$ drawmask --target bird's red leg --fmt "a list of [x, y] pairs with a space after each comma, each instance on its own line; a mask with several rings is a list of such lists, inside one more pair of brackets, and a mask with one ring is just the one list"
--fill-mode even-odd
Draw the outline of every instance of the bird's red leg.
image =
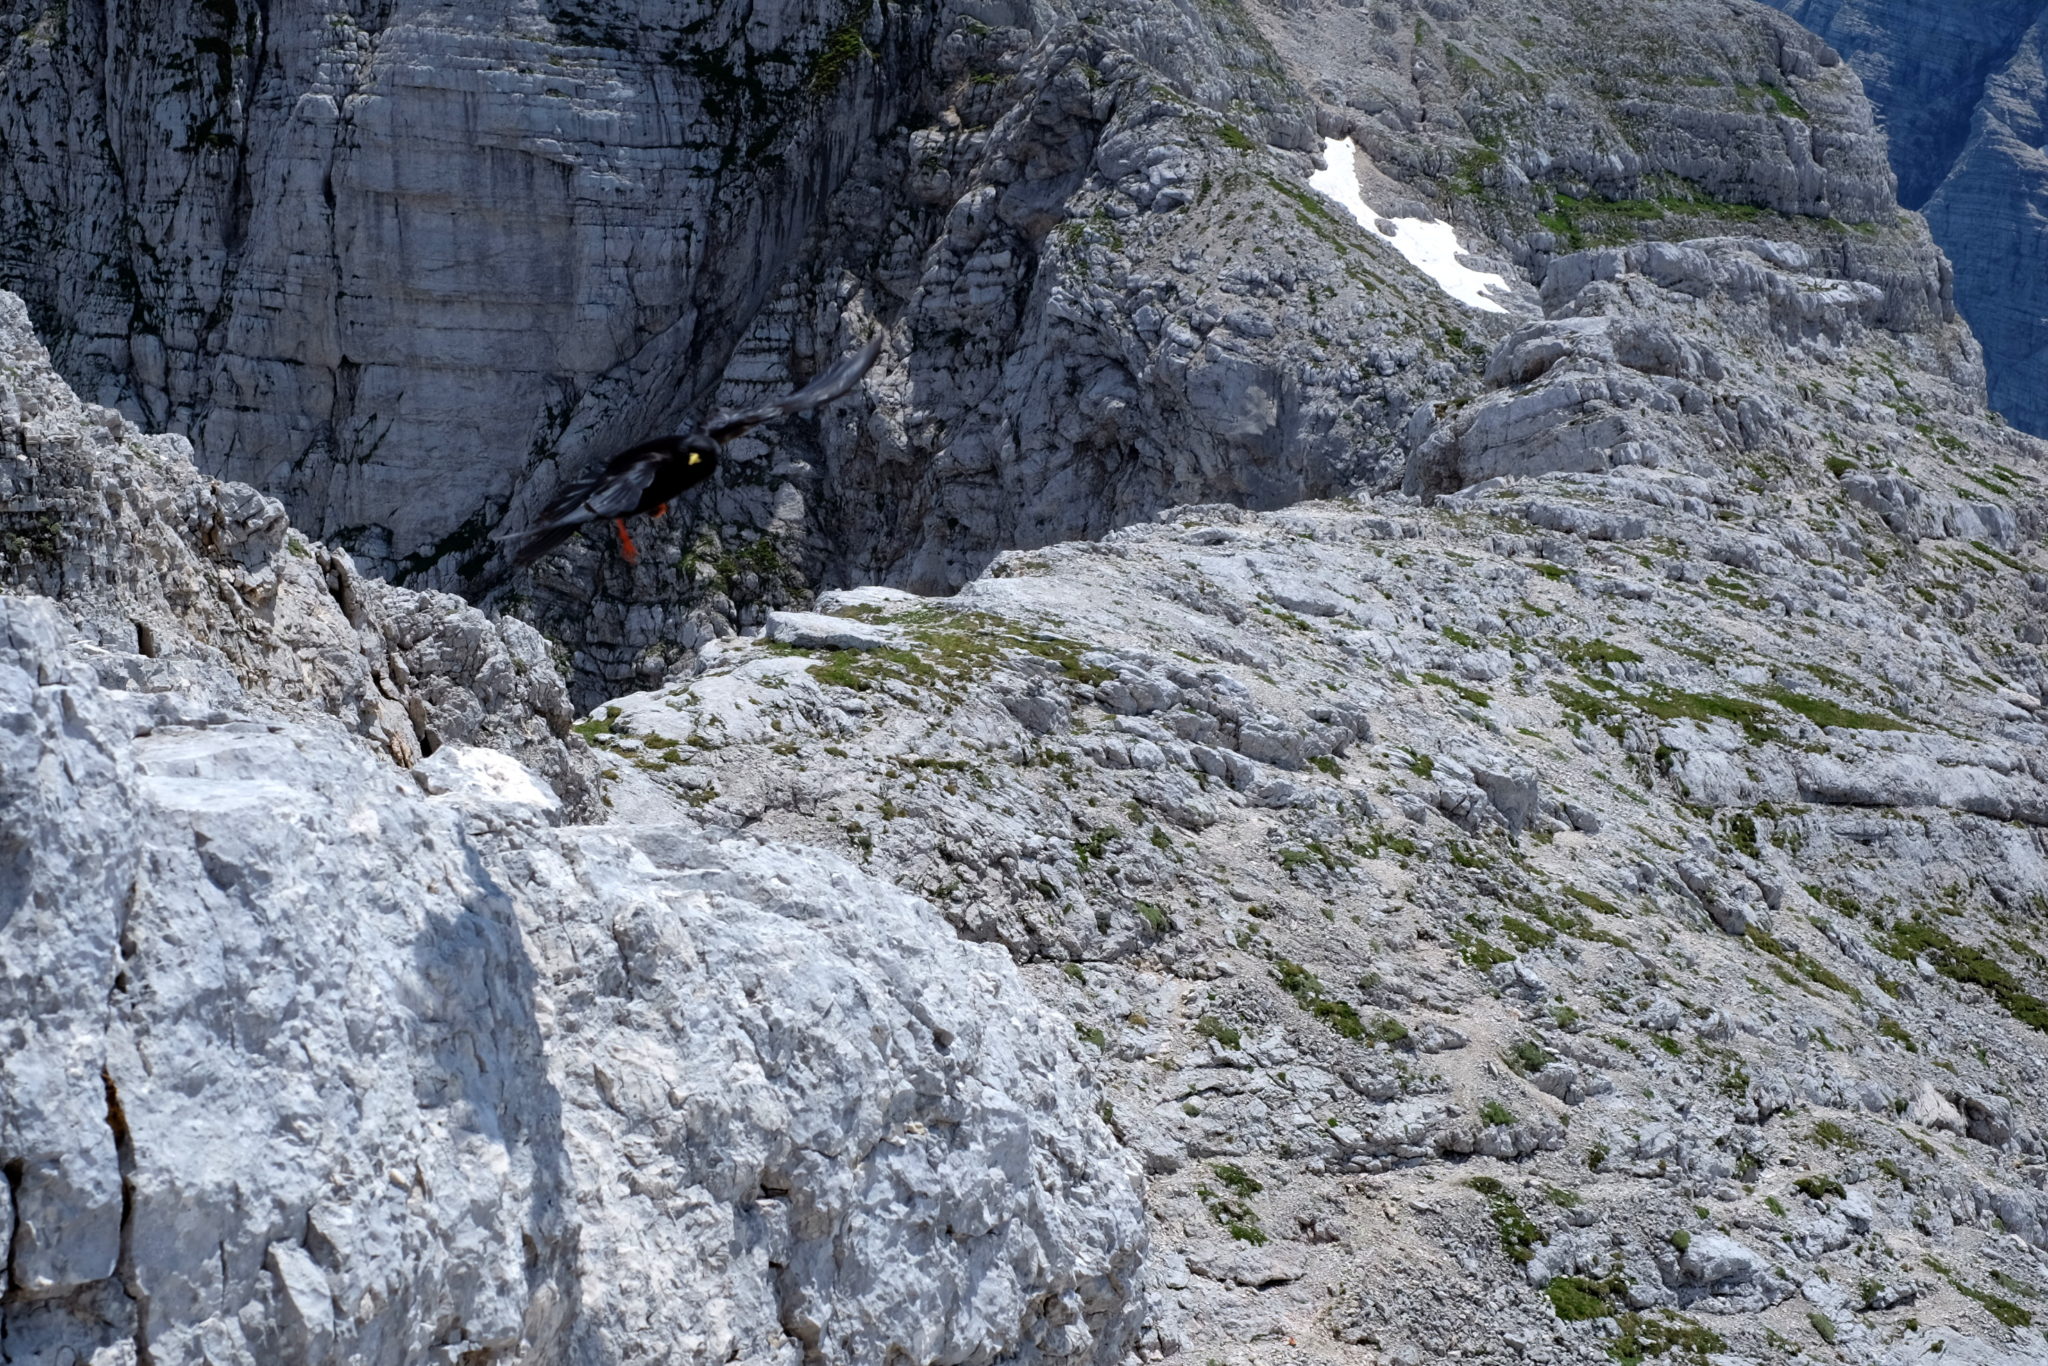
[[658, 518], [665, 516], [668, 505], [665, 501], [655, 511], [653, 515]]
[[621, 541], [625, 559], [630, 564], [637, 564], [638, 555], [637, 548], [629, 532], [624, 519], [614, 519]]

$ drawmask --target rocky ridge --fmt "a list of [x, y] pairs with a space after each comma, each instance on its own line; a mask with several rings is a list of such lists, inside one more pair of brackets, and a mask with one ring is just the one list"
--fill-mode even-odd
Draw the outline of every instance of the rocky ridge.
[[[1769, 226], [1814, 252], [1826, 274], [1880, 285], [1893, 328], [1921, 332], [1953, 315], [1946, 267], [1916, 220], [1896, 219], [1884, 147], [1852, 74], [1811, 34], [1757, 6], [1455, 3], [1252, 7], [1144, 1], [1100, 11], [1060, 2], [764, 10], [741, 32], [719, 6], [604, 4], [480, 9], [462, 19], [410, 6], [308, 11], [195, 12], [148, 23], [18, 4], [6, 59], [8, 204], [52, 207], [0, 221], [0, 280], [27, 292], [73, 382], [138, 419], [191, 434], [202, 469], [261, 486], [374, 571], [450, 590], [482, 582], [491, 527], [526, 516], [587, 462], [654, 430], [786, 384], [884, 327], [893, 347], [862, 398], [738, 450], [717, 484], [651, 528], [643, 567], [619, 566], [608, 543], [571, 548], [500, 602], [563, 644], [578, 705], [655, 682], [699, 645], [821, 588], [864, 582], [951, 592], [1002, 550], [1094, 535], [1175, 504], [1223, 499], [1262, 509], [1401, 480], [1415, 407], [1472, 385], [1497, 324], [1448, 302], [1380, 239], [1305, 190], [1325, 137], [1354, 137], [1386, 211], [1446, 214], [1481, 254], [1532, 286], [1560, 249]], [[434, 136], [449, 122], [480, 130], [473, 147]], [[86, 79], [107, 49], [120, 54], [108, 82]]]
[[[863, 399], [742, 458], [630, 574], [593, 537], [521, 585], [509, 603], [561, 640], [579, 700], [642, 681], [583, 720], [610, 829], [556, 825], [556, 795], [478, 743], [588, 773], [534, 641], [445, 599], [380, 589], [284, 528], [258, 494], [176, 470], [178, 451], [69, 401], [16, 330], [7, 385], [27, 392], [15, 489], [63, 506], [8, 546], [13, 583], [56, 595], [84, 644], [10, 599], [17, 770], [57, 795], [8, 809], [20, 887], [98, 887], [93, 898], [18, 897], [20, 936], [77, 948], [8, 977], [9, 1018], [64, 1022], [8, 1050], [38, 1108], [1, 1163], [15, 1198], [4, 1352], [174, 1359], [822, 1359], [1333, 1361], [1905, 1361], [2046, 1359], [2041, 1060], [2048, 596], [2040, 447], [1987, 419], [1979, 357], [1921, 221], [1899, 211], [1855, 77], [1813, 36], [1753, 5], [1426, 4], [942, 12], [923, 75], [945, 97], [857, 156], [743, 341], [721, 396], [776, 386], [875, 325], [897, 340]], [[1508, 316], [1465, 311], [1306, 183], [1329, 139], [1350, 139], [1364, 197], [1399, 218], [1438, 214], [1520, 287]], [[443, 620], [464, 644], [423, 657], [528, 659], [461, 700], [467, 669], [396, 668], [386, 617]], [[194, 1162], [220, 1114], [257, 1114], [290, 1160], [257, 1174]], [[319, 1047], [367, 1060], [292, 1115]], [[220, 943], [219, 978], [278, 957], [295, 968], [213, 989], [189, 945]], [[363, 961], [369, 1009], [320, 982]], [[163, 481], [152, 513], [106, 492]], [[181, 1089], [134, 1064], [193, 1061]], [[169, 571], [125, 570], [125, 536]]]
[[[648, 527], [651, 554], [627, 568], [602, 538], [566, 550], [505, 603], [574, 645], [578, 701], [652, 682], [702, 644], [820, 588], [875, 582], [927, 593], [953, 590], [1001, 550], [1095, 535], [1176, 504], [1222, 500], [1260, 509], [1403, 480], [1417, 410], [1477, 389], [1488, 351], [1515, 321], [1458, 307], [1376, 233], [1307, 188], [1331, 137], [1352, 140], [1369, 200], [1391, 214], [1444, 215], [1493, 268], [1523, 283], [1521, 317], [1541, 315], [1534, 289], [1553, 256], [1596, 245], [1762, 231], [1807, 250], [1810, 272], [1876, 289], [1880, 324], [1936, 348], [1965, 388], [1982, 382], [1973, 341], [1956, 325], [1948, 267], [1917, 220], [1897, 216], [1883, 145], [1852, 73], [1814, 36], [1758, 7], [1723, 25], [1720, 5], [1654, 13], [1622, 5], [1459, 6], [1119, 7], [1118, 14], [956, 21], [932, 62], [930, 108], [859, 162], [742, 345], [717, 398], [734, 405], [791, 382], [880, 325], [894, 343], [864, 394], [830, 415], [741, 449], [685, 518]], [[1607, 37], [1593, 50], [1575, 37], [1592, 27]]]
[[582, 741], [552, 735], [564, 688], [531, 628], [356, 576], [345, 555], [304, 540], [261, 494], [197, 478], [180, 439], [142, 437], [111, 411], [80, 405], [50, 370], [16, 299], [0, 295], [0, 407], [10, 508], [32, 504], [41, 533], [9, 538], [0, 619], [0, 1034], [0, 1358], [10, 1362], [671, 1361], [936, 1359], [1111, 1364], [1137, 1334], [1145, 1233], [1134, 1173], [1101, 1119], [1067, 1024], [1036, 1001], [1002, 952], [957, 942], [929, 907], [828, 857], [765, 849], [690, 828], [568, 825], [594, 779]]
[[342, 722], [408, 768], [448, 743], [502, 748], [542, 775], [578, 815], [594, 808], [590, 760], [570, 728], [575, 714], [541, 635], [520, 621], [488, 617], [452, 595], [407, 591], [359, 573], [350, 558], [294, 531], [278, 501], [248, 486], [200, 477], [183, 437], [145, 435], [114, 410], [82, 403], [52, 369], [18, 297], [0, 294], [0, 586], [57, 599], [95, 659], [103, 683], [145, 698], [165, 724], [191, 724], [261, 705], [303, 721]]

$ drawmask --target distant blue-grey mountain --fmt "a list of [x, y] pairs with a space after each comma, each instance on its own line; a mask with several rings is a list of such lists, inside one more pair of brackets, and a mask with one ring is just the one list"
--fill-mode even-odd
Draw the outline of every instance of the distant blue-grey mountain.
[[1833, 44], [1857, 70], [1887, 123], [1902, 205], [1921, 210], [1955, 266], [1958, 304], [1985, 348], [1993, 404], [2015, 424], [2037, 434], [2048, 432], [2048, 149], [2048, 5], [2041, 0], [1973, 0], [1969, 3], [1926, 3], [1922, 0], [1768, 0]]

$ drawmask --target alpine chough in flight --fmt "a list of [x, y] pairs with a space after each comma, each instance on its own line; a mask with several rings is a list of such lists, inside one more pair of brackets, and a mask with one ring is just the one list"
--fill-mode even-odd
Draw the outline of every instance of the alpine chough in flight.
[[514, 544], [513, 569], [528, 567], [561, 544], [586, 523], [611, 519], [616, 524], [626, 561], [637, 564], [637, 550], [624, 519], [647, 512], [664, 513], [669, 501], [712, 475], [726, 441], [756, 426], [833, 401], [850, 391], [876, 361], [884, 340], [878, 335], [856, 354], [847, 357], [799, 390], [772, 402], [743, 411], [718, 413], [692, 432], [649, 440], [613, 455], [601, 470], [565, 487], [529, 528], [494, 534], [493, 539]]

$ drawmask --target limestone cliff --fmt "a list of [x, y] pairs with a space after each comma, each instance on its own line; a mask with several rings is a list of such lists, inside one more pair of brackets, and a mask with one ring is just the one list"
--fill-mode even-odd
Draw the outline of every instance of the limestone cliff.
[[1392, 215], [1442, 213], [1509, 277], [1534, 281], [1554, 254], [1605, 242], [1759, 229], [1806, 244], [1822, 274], [1878, 287], [1884, 327], [1925, 338], [1966, 385], [1979, 382], [1973, 345], [1955, 324], [1948, 269], [1916, 220], [1897, 218], [1882, 146], [1854, 78], [1813, 36], [1757, 7], [1722, 28], [1632, 6], [1356, 8], [1330, 4], [1285, 8], [1122, 6], [1113, 14], [1004, 28], [962, 21], [936, 49], [930, 112], [872, 150], [842, 189], [743, 345], [719, 397], [735, 404], [814, 368], [877, 322], [890, 323], [894, 346], [861, 400], [745, 449], [676, 524], [648, 527], [655, 551], [631, 569], [597, 536], [522, 583], [509, 606], [573, 645], [579, 701], [658, 677], [696, 647], [818, 587], [878, 581], [926, 592], [955, 588], [999, 550], [1094, 534], [1176, 503], [1221, 500], [1256, 508], [1401, 480], [1416, 411], [1476, 384], [1486, 347], [1513, 319], [1458, 306], [1391, 246], [1306, 187], [1330, 136], [1354, 140], [1376, 205]]
[[1895, 223], [1883, 149], [1854, 80], [1813, 37], [1751, 5], [1728, 24], [1719, 5], [1321, 4], [1268, 10], [1147, 0], [1098, 14], [1067, 3], [850, 7], [844, 13], [609, 1], [584, 6], [175, 8], [14, 5], [4, 75], [0, 274], [27, 294], [73, 382], [138, 419], [191, 434], [202, 469], [260, 487], [377, 572], [459, 589], [489, 567], [484, 532], [539, 507], [560, 480], [617, 445], [803, 373], [878, 325], [894, 344], [862, 399], [743, 448], [717, 487], [690, 501], [638, 571], [616, 564], [607, 542], [567, 553], [505, 600], [566, 648], [579, 704], [655, 681], [697, 645], [823, 585], [877, 579], [937, 592], [956, 586], [1004, 548], [1092, 534], [1175, 503], [1219, 499], [1262, 508], [1401, 479], [1407, 425], [1420, 399], [1473, 381], [1489, 328], [1301, 187], [1326, 135], [1356, 137], [1386, 212], [1444, 212], [1508, 273], [1531, 281], [1559, 247], [1766, 220], [1822, 253], [1831, 274], [1883, 284], [1890, 327], [1938, 331], [1951, 313], [1948, 277], [1917, 223]]
[[579, 816], [595, 810], [592, 762], [570, 727], [575, 715], [541, 636], [519, 621], [488, 618], [452, 595], [411, 592], [359, 574], [349, 557], [294, 532], [278, 502], [245, 485], [203, 479], [191, 464], [191, 446], [178, 436], [145, 436], [112, 409], [83, 404], [54, 372], [18, 298], [0, 292], [0, 590], [54, 597], [89, 645], [104, 682], [148, 698], [152, 713], [167, 724], [191, 724], [260, 705], [296, 719], [340, 720], [408, 768], [446, 744], [486, 744], [513, 754], [541, 774]]
[[709, 386], [826, 192], [909, 93], [933, 15], [928, 5], [721, 5], [705, 0], [494, 0], [460, 9], [428, 2], [71, 4], [8, 0], [0, 17], [0, 279], [27, 297], [64, 372], [88, 397], [192, 438], [207, 473], [254, 484], [285, 500], [310, 535], [343, 543], [381, 573], [420, 569], [478, 540], [522, 473], [552, 457], [581, 461], [675, 419]]

